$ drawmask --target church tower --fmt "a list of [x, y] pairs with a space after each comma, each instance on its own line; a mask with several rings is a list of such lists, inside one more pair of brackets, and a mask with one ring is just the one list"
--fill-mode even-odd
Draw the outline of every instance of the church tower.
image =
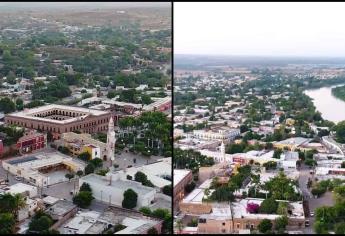
[[115, 144], [116, 140], [115, 136], [115, 132], [113, 118], [111, 117], [109, 121], [107, 136], [106, 150], [107, 156], [108, 161], [110, 159], [113, 163], [115, 160], [115, 155], [114, 157], [115, 148]]
[[221, 157], [220, 158], [220, 162], [224, 162], [225, 160], [225, 146], [223, 140], [220, 147], [220, 151]]

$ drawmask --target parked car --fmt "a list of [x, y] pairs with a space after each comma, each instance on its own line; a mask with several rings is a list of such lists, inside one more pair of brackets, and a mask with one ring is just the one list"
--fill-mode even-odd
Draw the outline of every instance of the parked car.
[[309, 227], [310, 225], [310, 224], [309, 220], [306, 220], [305, 223], [305, 227]]
[[310, 216], [313, 217], [315, 213], [312, 211], [311, 213], [310, 211]]

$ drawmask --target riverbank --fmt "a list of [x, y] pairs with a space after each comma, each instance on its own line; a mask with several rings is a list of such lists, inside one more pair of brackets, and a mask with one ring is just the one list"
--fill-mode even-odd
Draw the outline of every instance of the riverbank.
[[344, 101], [345, 101], [345, 85], [341, 86], [335, 87], [333, 87], [331, 91], [333, 96], [334, 96]]
[[316, 110], [320, 112], [323, 119], [331, 121], [337, 123], [341, 121], [345, 120], [345, 100], [343, 100], [337, 97], [333, 94], [332, 93], [332, 89], [341, 86], [341, 87], [345, 86], [343, 83], [340, 85], [327, 86], [315, 89], [316, 88], [304, 90], [304, 94], [305, 94], [309, 97], [310, 97], [316, 109]]

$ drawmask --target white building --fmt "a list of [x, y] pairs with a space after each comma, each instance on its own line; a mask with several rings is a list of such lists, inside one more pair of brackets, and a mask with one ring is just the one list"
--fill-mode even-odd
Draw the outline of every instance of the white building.
[[137, 203], [137, 207], [149, 206], [153, 201], [155, 197], [156, 191], [155, 189], [150, 187], [144, 186], [140, 183], [135, 181], [131, 181], [126, 179], [126, 175], [121, 173], [111, 174], [107, 176], [103, 176], [92, 174], [85, 176], [79, 179], [79, 187], [84, 183], [88, 183], [92, 189], [94, 198], [100, 201], [112, 204], [118, 206], [122, 206], [123, 196], [124, 192], [129, 189], [133, 190], [137, 193], [138, 197]]
[[282, 168], [287, 169], [296, 169], [297, 167], [297, 162], [299, 159], [299, 157], [298, 152], [292, 152], [288, 151], [283, 153], [282, 153], [280, 157], [280, 164]]
[[238, 129], [225, 129], [217, 128], [219, 129], [207, 130], [194, 130], [193, 133], [193, 137], [200, 139], [213, 140], [219, 140], [230, 141], [234, 139], [239, 135], [240, 135], [240, 130]]
[[23, 158], [13, 159], [6, 161], [2, 161], [2, 167], [10, 173], [24, 178], [24, 179], [37, 186], [46, 186], [60, 182], [66, 180], [63, 175], [62, 180], [54, 178], [48, 173], [41, 172], [41, 170], [50, 168], [54, 168], [58, 166], [64, 166], [71, 171], [76, 172], [80, 170], [84, 170], [85, 164], [79, 160], [68, 157], [56, 152], [47, 154], [41, 153], [34, 156], [30, 156]]
[[[101, 213], [94, 211], [87, 211], [85, 212], [78, 212], [76, 216], [70, 220], [67, 224], [60, 228], [60, 232], [64, 234], [86, 234], [86, 233], [96, 222], [99, 217], [100, 217]], [[105, 225], [106, 229], [107, 225]]]
[[9, 190], [6, 191], [6, 193], [9, 193], [13, 195], [18, 194], [22, 194], [23, 196], [27, 196], [31, 198], [33, 198], [37, 196], [38, 194], [37, 187], [35, 186], [30, 185], [22, 183], [16, 183], [16, 184], [9, 186]]
[[138, 167], [134, 167], [128, 168], [126, 170], [126, 174], [132, 176], [134, 180], [135, 173], [139, 172], [143, 172], [152, 183], [159, 188], [162, 188], [167, 185], [171, 185], [171, 174], [172, 166], [171, 157], [169, 158], [163, 158], [154, 163]]

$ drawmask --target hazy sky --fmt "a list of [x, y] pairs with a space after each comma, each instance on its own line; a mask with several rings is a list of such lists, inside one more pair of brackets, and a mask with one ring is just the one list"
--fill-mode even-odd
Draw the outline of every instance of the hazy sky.
[[174, 51], [178, 54], [205, 54], [228, 55], [252, 55], [275, 56], [326, 56], [345, 57], [345, 3], [239, 3], [187, 3], [179, 2], [174, 4]]
[[41, 8], [62, 8], [77, 7], [79, 8], [84, 7], [93, 8], [116, 7], [170, 7], [172, 3], [166, 2], [0, 2], [0, 11], [2, 9], [1, 8], [12, 9], [12, 8], [17, 9], [26, 9], [30, 8], [34, 9]]

